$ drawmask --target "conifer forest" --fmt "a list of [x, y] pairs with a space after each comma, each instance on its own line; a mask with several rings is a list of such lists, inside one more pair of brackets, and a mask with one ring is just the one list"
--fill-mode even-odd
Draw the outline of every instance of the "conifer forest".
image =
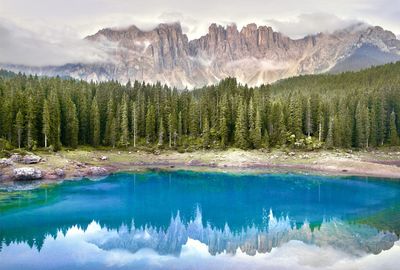
[[201, 149], [223, 149], [233, 147], [244, 149], [254, 149], [288, 147], [301, 149], [336, 148], [357, 148], [361, 149], [400, 145], [400, 62], [372, 68], [358, 72], [349, 72], [336, 75], [309, 75], [285, 79], [273, 84], [253, 88], [241, 84], [234, 78], [223, 79], [219, 84], [192, 90], [178, 90], [159, 83], [151, 85], [135, 81], [124, 85], [114, 81], [97, 83], [89, 83], [72, 79], [29, 76], [2, 71], [0, 81], [0, 148], [23, 148], [31, 150], [45, 147], [56, 151], [62, 148], [76, 148], [83, 145], [125, 148], [132, 147], [171, 149], [186, 151]]

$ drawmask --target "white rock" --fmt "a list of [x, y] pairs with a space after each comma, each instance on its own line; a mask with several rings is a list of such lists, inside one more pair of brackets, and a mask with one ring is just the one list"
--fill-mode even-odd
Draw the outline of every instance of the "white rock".
[[22, 163], [27, 164], [35, 164], [40, 162], [41, 161], [41, 157], [36, 155], [27, 155], [22, 158]]
[[108, 173], [107, 169], [106, 169], [102, 167], [93, 166], [95, 167], [90, 167], [89, 170], [90, 175], [97, 176], [107, 175]]
[[42, 175], [42, 171], [38, 169], [29, 167], [21, 167], [23, 168], [18, 168], [14, 169], [13, 173], [14, 179], [19, 180], [30, 180], [41, 179], [43, 174]]
[[10, 159], [3, 158], [1, 159], [0, 160], [0, 167], [6, 167], [14, 165], [14, 162]]
[[59, 177], [64, 177], [65, 175], [65, 173], [63, 169], [57, 168], [54, 170], [54, 173]]

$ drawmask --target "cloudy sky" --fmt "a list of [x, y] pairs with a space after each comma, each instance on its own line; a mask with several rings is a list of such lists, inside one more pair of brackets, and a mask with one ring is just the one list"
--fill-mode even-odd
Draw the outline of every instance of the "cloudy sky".
[[185, 33], [191, 38], [196, 38], [205, 33], [210, 23], [215, 22], [225, 25], [235, 22], [239, 27], [250, 22], [271, 26], [275, 29], [295, 38], [314, 33], [334, 30], [358, 21], [365, 22], [372, 25], [379, 25], [399, 35], [400, 31], [400, 0], [277, 0], [143, 0], [8, 0], [0, 0], [0, 62], [43, 65], [52, 64], [60, 64], [77, 60], [94, 61], [103, 57], [102, 52], [83, 43], [82, 38], [99, 30], [106, 27], [123, 27], [134, 24], [143, 29], [150, 29], [160, 22], [180, 21]]

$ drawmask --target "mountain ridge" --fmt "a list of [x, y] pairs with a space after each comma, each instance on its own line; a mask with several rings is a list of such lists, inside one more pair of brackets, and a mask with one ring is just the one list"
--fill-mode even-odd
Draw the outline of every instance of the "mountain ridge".
[[[135, 80], [151, 82], [158, 81], [179, 88], [194, 88], [215, 83], [226, 77], [236, 77], [239, 82], [253, 86], [276, 81], [285, 78], [305, 74], [317, 74], [331, 71], [338, 72], [366, 68], [371, 66], [400, 60], [400, 42], [393, 33], [378, 26], [370, 26], [360, 23], [329, 33], [320, 33], [297, 39], [293, 39], [267, 26], [258, 26], [254, 23], [246, 24], [240, 31], [235, 24], [224, 26], [214, 23], [209, 26], [208, 32], [199, 38], [190, 40], [183, 31], [180, 22], [174, 23], [163, 23], [151, 30], [144, 31], [133, 25], [122, 29], [105, 28], [85, 38], [95, 46], [100, 46], [107, 51], [109, 59], [100, 63], [85, 64], [79, 63], [55, 67], [34, 68], [8, 65], [8, 69], [30, 73], [40, 73], [44, 75], [53, 75], [68, 76], [89, 81], [117, 80], [123, 83]], [[364, 54], [358, 52], [367, 45], [375, 49], [377, 58], [362, 59], [351, 69], [347, 69], [346, 59], [362, 58]]]

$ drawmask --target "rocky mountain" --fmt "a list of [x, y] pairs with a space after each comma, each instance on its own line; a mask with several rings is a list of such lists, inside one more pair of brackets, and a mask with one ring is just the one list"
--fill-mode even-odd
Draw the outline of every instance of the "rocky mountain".
[[72, 64], [56, 67], [46, 67], [38, 68], [7, 65], [3, 66], [11, 70], [52, 76], [57, 75], [89, 80], [101, 81], [114, 79], [124, 83], [130, 80], [153, 82], [158, 81], [181, 88], [190, 88], [215, 83], [228, 76], [236, 77], [240, 82], [255, 85], [273, 82], [280, 79], [303, 74], [311, 74], [327, 72], [340, 72], [348, 70], [356, 70], [372, 66], [400, 60], [400, 42], [394, 34], [381, 28], [358, 24], [330, 33], [323, 33], [307, 36], [301, 39], [292, 39], [279, 32], [275, 32], [271, 27], [250, 24], [239, 30], [236, 25], [223, 26], [211, 23], [207, 34], [197, 39], [191, 40], [183, 33], [180, 23], [162, 24], [150, 31], [144, 31], [134, 26], [124, 29], [103, 29], [91, 36], [86, 37], [87, 40], [107, 51], [109, 58], [102, 63], [84, 64]]

